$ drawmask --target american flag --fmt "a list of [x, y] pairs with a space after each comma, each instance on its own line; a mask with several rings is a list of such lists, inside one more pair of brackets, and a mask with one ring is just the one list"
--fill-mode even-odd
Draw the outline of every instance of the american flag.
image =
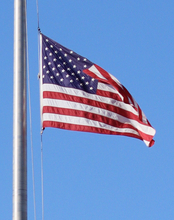
[[79, 55], [72, 50], [68, 49], [44, 35], [40, 33], [40, 40], [41, 60], [40, 64], [41, 102], [41, 114], [42, 128], [51, 127], [80, 131], [99, 133], [103, 134], [122, 135], [137, 138], [144, 141], [146, 145], [150, 147], [154, 144], [153, 136], [155, 135], [155, 130], [151, 125], [137, 103], [125, 87], [113, 76], [97, 65], [93, 63], [86, 58]]

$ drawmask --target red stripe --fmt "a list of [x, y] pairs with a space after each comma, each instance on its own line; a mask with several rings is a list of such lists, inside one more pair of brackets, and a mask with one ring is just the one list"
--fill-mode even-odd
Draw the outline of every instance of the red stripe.
[[130, 112], [115, 106], [97, 101], [85, 98], [79, 97], [74, 96], [65, 94], [63, 93], [54, 92], [44, 91], [43, 94], [43, 98], [48, 98], [52, 99], [65, 100], [80, 103], [96, 107], [103, 109], [108, 110], [112, 112], [116, 113], [130, 119], [133, 119], [140, 122], [141, 124], [145, 124], [138, 120], [138, 116]]
[[99, 66], [95, 64], [95, 66], [102, 75], [106, 78], [107, 78], [107, 79], [109, 83], [110, 84], [114, 86], [124, 98], [124, 101], [127, 103], [129, 103], [128, 97], [130, 99], [133, 104], [134, 102], [134, 101], [131, 95], [127, 89], [122, 85], [122, 87], [120, 87], [120, 85], [112, 79], [109, 73]]
[[[122, 89], [111, 77], [110, 74], [99, 66], [95, 64], [95, 66], [102, 75], [107, 79], [109, 84], [113, 85], [116, 89], [124, 98], [124, 102], [130, 104], [128, 98], [130, 99], [133, 104], [134, 105], [134, 100], [132, 96], [126, 88], [122, 85]], [[139, 116], [140, 121], [142, 121], [142, 110], [140, 108], [138, 104], [137, 103], [138, 108]], [[135, 106], [133, 106], [135, 108], [136, 112], [137, 110]]]
[[128, 133], [124, 132], [120, 132], [110, 131], [105, 129], [93, 127], [89, 126], [77, 125], [65, 123], [52, 121], [44, 121], [43, 124], [43, 128], [50, 127], [59, 128], [69, 130], [79, 131], [88, 132], [104, 134], [115, 135], [122, 135], [130, 137], [139, 138], [137, 139], [144, 140], [141, 137], [135, 134]]
[[122, 101], [121, 97], [116, 93], [111, 92], [107, 91], [101, 90], [98, 89], [96, 94], [100, 96], [107, 97], [111, 98], [118, 101]]
[[139, 106], [138, 107], [139, 118], [142, 122], [142, 112]]
[[126, 123], [122, 123], [116, 120], [100, 115], [92, 113], [79, 110], [68, 109], [55, 107], [48, 106], [44, 106], [43, 109], [43, 113], [51, 113], [63, 115], [66, 115], [80, 117], [96, 121], [101, 122], [114, 127], [117, 128], [128, 128], [132, 129], [137, 132], [138, 132], [142, 139], [149, 141], [152, 139], [152, 136], [146, 134], [138, 130], [133, 126], [130, 124]]
[[104, 83], [109, 84], [108, 81], [108, 80], [101, 78], [100, 78], [94, 73], [88, 69], [85, 69], [82, 71], [93, 78], [97, 79], [98, 81]]
[[80, 110], [68, 109], [56, 107], [46, 106], [44, 106], [43, 109], [43, 113], [50, 113], [64, 115], [68, 115], [73, 116], [80, 117], [96, 121], [102, 122], [106, 124], [110, 125], [114, 127], [123, 128], [130, 128], [137, 131], [138, 132], [132, 125], [124, 123], [122, 123], [117, 120], [112, 119], [101, 115], [95, 114], [93, 113]]
[[118, 84], [117, 83], [117, 82], [112, 79], [109, 73], [99, 66], [95, 64], [95, 68], [99, 71], [101, 75], [104, 75], [102, 76], [108, 80], [105, 80], [101, 78], [100, 78], [94, 73], [88, 69], [83, 70], [83, 72], [84, 72], [92, 77], [97, 79], [99, 82], [103, 82], [111, 85], [124, 97], [124, 102], [130, 104], [129, 99], [130, 99], [133, 104], [134, 102], [133, 98], [127, 89], [122, 85], [122, 87]]
[[125, 95], [124, 89], [117, 84], [118, 83], [114, 81], [111, 77], [109, 73], [99, 66], [95, 64], [95, 66], [102, 75], [108, 80], [108, 84], [112, 85], [124, 98], [124, 102], [129, 103], [128, 98], [126, 93]]

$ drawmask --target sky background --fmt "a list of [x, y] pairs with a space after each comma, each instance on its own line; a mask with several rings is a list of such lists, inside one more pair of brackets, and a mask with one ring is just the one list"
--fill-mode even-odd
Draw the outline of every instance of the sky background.
[[[44, 193], [44, 218], [51, 220], [165, 220], [174, 220], [174, 146], [173, 142], [174, 134], [174, 60], [174, 0], [167, 0], [108, 0], [59, 1], [53, 0], [39, 0], [40, 26], [42, 33], [63, 45], [86, 57], [112, 74], [126, 87], [138, 103], [152, 125], [156, 129], [155, 144], [152, 148], [148, 148], [143, 142], [137, 139], [121, 136], [113, 136], [79, 132], [48, 128], [44, 131], [43, 138]], [[1, 123], [0, 141], [0, 219], [5, 220], [12, 219], [12, 187], [13, 99], [13, 0], [1, 1], [0, 14], [0, 44], [1, 48], [0, 59], [1, 78], [0, 85], [0, 114]], [[41, 202], [41, 165], [40, 118], [38, 68], [38, 41], [36, 5], [36, 1], [28, 1], [27, 5], [28, 29], [29, 61], [31, 92], [32, 126], [33, 136], [35, 182], [36, 194], [36, 211], [37, 219], [40, 220], [42, 215]], [[34, 219], [31, 155], [29, 127], [29, 115], [28, 117], [28, 220]]]

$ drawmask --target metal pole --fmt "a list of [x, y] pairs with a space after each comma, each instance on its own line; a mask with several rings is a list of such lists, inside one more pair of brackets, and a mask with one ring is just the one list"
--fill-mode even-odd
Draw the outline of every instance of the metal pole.
[[13, 220], [27, 220], [27, 133], [26, 124], [27, 126], [26, 117], [26, 0], [14, 0], [14, 72], [13, 105]]

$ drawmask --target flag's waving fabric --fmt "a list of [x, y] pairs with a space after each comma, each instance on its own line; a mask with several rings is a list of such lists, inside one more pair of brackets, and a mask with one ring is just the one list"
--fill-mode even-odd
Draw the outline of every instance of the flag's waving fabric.
[[122, 135], [133, 137], [143, 140], [147, 146], [152, 146], [154, 142], [152, 137], [155, 135], [155, 131], [146, 118], [143, 112], [125, 87], [113, 76], [97, 65], [93, 63], [86, 58], [79, 55], [73, 51], [66, 48], [42, 34], [40, 35], [41, 45], [41, 61], [40, 65], [41, 79], [41, 105], [42, 125], [43, 129], [46, 127], [53, 127], [72, 130], [99, 133], [103, 134]]

